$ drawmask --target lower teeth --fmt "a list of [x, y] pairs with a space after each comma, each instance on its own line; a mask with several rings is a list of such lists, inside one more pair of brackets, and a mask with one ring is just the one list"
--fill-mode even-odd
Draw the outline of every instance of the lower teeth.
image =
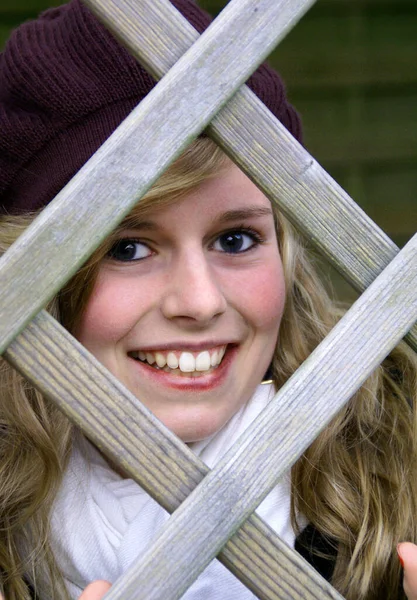
[[159, 367], [157, 364], [149, 365], [149, 363], [145, 361], [139, 361], [151, 366], [157, 370], [163, 370], [163, 371], [171, 374], [192, 377], [198, 377], [209, 373], [218, 367], [218, 365], [215, 366], [206, 371], [204, 371], [182, 372], [179, 368], [175, 369], [171, 369], [169, 366]]

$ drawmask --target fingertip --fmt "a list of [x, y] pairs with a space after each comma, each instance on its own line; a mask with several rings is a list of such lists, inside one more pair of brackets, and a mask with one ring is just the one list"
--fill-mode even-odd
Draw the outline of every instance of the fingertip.
[[78, 600], [100, 600], [106, 592], [110, 589], [111, 585], [108, 581], [100, 580], [92, 583], [88, 585]]
[[417, 547], [415, 544], [408, 542], [404, 542], [397, 545], [397, 551], [400, 561], [403, 567], [403, 585], [404, 591], [408, 600], [417, 600]]
[[417, 567], [417, 545], [410, 542], [402, 542], [397, 545], [397, 550], [398, 556], [403, 567], [408, 566]]

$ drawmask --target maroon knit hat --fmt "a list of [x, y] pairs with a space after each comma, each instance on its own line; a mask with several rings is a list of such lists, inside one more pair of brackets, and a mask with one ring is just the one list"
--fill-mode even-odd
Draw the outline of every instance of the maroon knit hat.
[[[17, 214], [36, 210], [48, 204], [157, 82], [143, 69], [79, 0], [73, 0], [68, 4], [45, 12], [36, 20], [23, 24], [12, 33], [4, 52], [0, 54], [0, 213]], [[283, 82], [275, 71], [263, 64], [247, 82], [257, 95], [297, 139], [301, 140], [301, 121], [294, 108], [287, 101]], [[171, 0], [173, 4], [200, 33], [205, 30], [212, 19], [191, 0]]]

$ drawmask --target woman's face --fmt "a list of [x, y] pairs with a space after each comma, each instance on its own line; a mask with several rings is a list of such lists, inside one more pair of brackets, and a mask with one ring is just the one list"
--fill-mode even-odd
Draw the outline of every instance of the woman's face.
[[133, 229], [123, 230], [108, 256], [102, 262], [95, 287], [75, 332], [76, 337], [132, 392], [167, 426], [185, 442], [201, 440], [218, 431], [251, 396], [265, 374], [273, 355], [284, 305], [285, 287], [270, 202], [234, 164], [213, 179], [207, 180], [176, 203], [169, 206], [149, 209]]

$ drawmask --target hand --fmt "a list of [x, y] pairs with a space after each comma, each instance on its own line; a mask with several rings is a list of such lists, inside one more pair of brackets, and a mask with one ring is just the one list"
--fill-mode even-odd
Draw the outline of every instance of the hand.
[[79, 600], [101, 600], [106, 592], [111, 588], [111, 584], [105, 581], [96, 581], [87, 586], [87, 587], [84, 591], [79, 598]]
[[[96, 581], [88, 585], [84, 591], [79, 598], [79, 600], [101, 600], [106, 592], [111, 588], [111, 584], [105, 581]], [[3, 596], [0, 593], [0, 600], [4, 600]]]
[[407, 596], [408, 600], [417, 600], [417, 545], [407, 542], [405, 542], [398, 545], [397, 549], [399, 557], [404, 569], [404, 579], [403, 583], [405, 592]]

